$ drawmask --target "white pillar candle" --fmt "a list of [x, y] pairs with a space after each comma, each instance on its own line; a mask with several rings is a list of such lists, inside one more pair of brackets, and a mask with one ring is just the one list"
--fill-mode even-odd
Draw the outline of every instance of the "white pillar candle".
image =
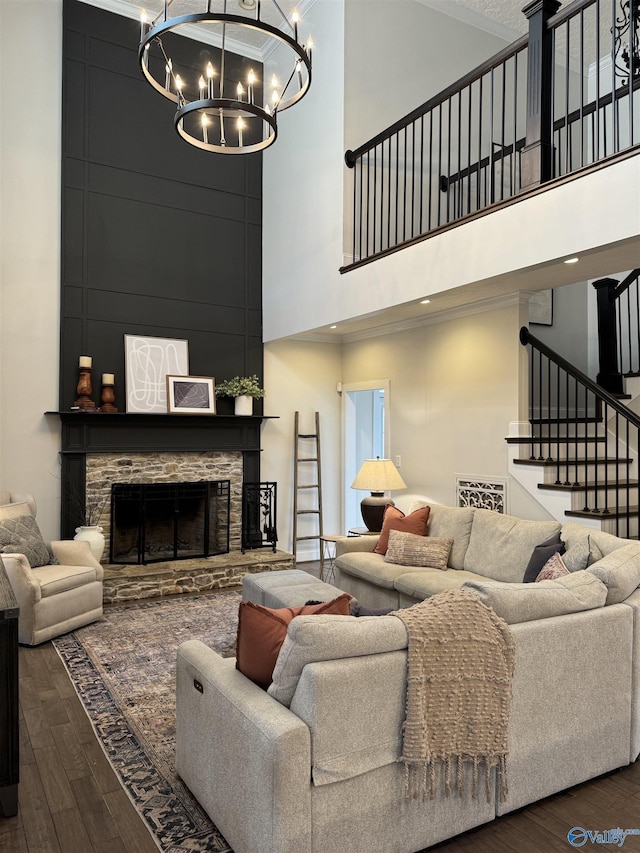
[[88, 356], [80, 356], [79, 359], [79, 367], [91, 368], [92, 364], [92, 358]]
[[102, 376], [102, 384], [105, 385], [113, 385], [114, 383], [114, 374], [112, 373], [103, 373]]

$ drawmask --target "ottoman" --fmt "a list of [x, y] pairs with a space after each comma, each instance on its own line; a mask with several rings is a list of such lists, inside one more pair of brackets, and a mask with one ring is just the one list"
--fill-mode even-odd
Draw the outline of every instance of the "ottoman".
[[[243, 575], [242, 584], [242, 600], [272, 608], [303, 606], [308, 600], [321, 601], [329, 601], [341, 595], [343, 591], [334, 586], [322, 581], [301, 570], [294, 569]], [[356, 600], [352, 597], [352, 604], [357, 604]]]

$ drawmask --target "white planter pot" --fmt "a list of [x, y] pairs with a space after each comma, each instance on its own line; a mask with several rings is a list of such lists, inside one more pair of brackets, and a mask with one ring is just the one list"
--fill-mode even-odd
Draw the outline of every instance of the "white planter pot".
[[73, 540], [83, 540], [88, 542], [91, 550], [95, 558], [99, 561], [101, 560], [105, 546], [105, 538], [103, 534], [103, 528], [99, 526], [81, 526], [76, 529], [76, 534]]
[[250, 416], [253, 414], [253, 398], [246, 395], [242, 395], [235, 398], [235, 415]]

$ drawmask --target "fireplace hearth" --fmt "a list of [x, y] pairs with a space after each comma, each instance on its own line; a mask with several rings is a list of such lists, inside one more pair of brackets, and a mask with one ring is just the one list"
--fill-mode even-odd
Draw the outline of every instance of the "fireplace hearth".
[[111, 488], [111, 539], [110, 560], [111, 564], [140, 564], [218, 555], [229, 552], [230, 480], [210, 482], [114, 483]]

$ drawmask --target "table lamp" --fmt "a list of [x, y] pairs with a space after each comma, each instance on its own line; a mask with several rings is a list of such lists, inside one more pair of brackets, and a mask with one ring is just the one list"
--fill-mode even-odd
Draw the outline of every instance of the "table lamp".
[[388, 459], [382, 459], [378, 458], [365, 460], [352, 484], [351, 488], [371, 491], [370, 495], [361, 500], [361, 511], [364, 523], [370, 532], [379, 532], [382, 528], [383, 517], [387, 504], [395, 505], [392, 499], [384, 495], [384, 492], [392, 490], [405, 489], [406, 485], [392, 461]]

